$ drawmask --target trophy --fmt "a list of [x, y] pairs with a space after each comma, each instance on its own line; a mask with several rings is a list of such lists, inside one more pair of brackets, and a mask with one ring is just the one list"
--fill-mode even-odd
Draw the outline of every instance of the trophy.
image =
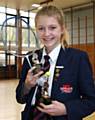
[[38, 86], [41, 86], [41, 88], [38, 96], [36, 97], [37, 101], [37, 105], [39, 105], [40, 102], [41, 104], [41, 102], [45, 104], [50, 104], [51, 103], [51, 99], [48, 93], [48, 90], [49, 86], [48, 81], [50, 74], [49, 70], [48, 72], [49, 68], [48, 66], [49, 65], [45, 66], [41, 63], [39, 62], [37, 53], [34, 52], [32, 57], [33, 67], [33, 74], [37, 74], [38, 72], [42, 70], [43, 72], [43, 74], [41, 74], [42, 78], [42, 81], [38, 81], [37, 85], [38, 83]]
[[44, 75], [44, 80], [45, 78], [43, 85], [41, 89], [41, 95], [39, 101], [40, 102], [41, 102], [47, 105], [50, 104], [51, 104], [51, 99], [48, 93], [48, 90], [49, 86], [48, 81], [50, 74], [50, 72], [46, 72]]

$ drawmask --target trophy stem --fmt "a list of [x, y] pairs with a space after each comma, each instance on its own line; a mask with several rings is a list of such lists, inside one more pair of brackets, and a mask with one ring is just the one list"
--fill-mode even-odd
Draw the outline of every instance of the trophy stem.
[[40, 101], [41, 102], [47, 105], [50, 104], [51, 104], [51, 99], [48, 93], [48, 90], [49, 86], [48, 81], [49, 75], [46, 73], [45, 77], [46, 81], [45, 80], [43, 87], [42, 85], [42, 89]]

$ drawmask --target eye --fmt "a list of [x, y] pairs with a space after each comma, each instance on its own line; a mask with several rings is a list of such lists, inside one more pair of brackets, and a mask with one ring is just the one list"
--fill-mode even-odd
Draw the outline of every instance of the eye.
[[45, 29], [43, 27], [39, 27], [38, 30], [41, 31]]
[[56, 26], [50, 26], [49, 29], [52, 30], [56, 29]]

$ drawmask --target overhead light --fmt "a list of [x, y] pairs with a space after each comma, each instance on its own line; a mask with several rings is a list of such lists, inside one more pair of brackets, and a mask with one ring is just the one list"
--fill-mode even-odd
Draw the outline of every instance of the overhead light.
[[40, 8], [40, 4], [33, 4], [32, 7], [38, 8], [39, 6]]

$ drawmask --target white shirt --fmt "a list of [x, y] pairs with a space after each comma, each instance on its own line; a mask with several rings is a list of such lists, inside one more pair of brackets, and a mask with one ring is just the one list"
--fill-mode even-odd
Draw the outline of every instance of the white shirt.
[[[50, 58], [50, 69], [49, 70], [50, 74], [48, 82], [49, 86], [48, 91], [48, 95], [51, 96], [51, 92], [53, 79], [55, 67], [59, 53], [60, 52], [61, 44], [57, 44], [59, 45], [55, 48], [48, 54]], [[41, 58], [41, 62], [43, 65], [45, 61], [44, 60], [44, 56], [47, 55], [46, 50], [45, 52], [45, 48], [43, 48], [42, 59]], [[36, 87], [33, 97], [31, 103], [33, 106], [35, 103], [35, 98], [38, 87]], [[37, 81], [37, 83], [41, 85], [42, 84], [44, 83], [42, 83], [44, 79], [43, 75], [42, 77], [40, 77]]]

